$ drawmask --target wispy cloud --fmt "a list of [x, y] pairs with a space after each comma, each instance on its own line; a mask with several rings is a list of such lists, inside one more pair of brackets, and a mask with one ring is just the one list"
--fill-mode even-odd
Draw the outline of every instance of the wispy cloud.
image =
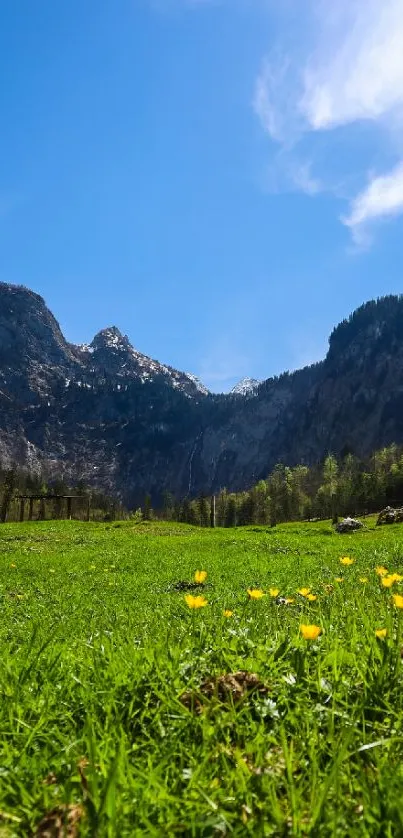
[[365, 244], [369, 242], [368, 233], [368, 228], [372, 221], [403, 213], [403, 162], [400, 162], [392, 171], [387, 174], [372, 178], [364, 190], [355, 197], [351, 204], [349, 215], [343, 218], [343, 223], [351, 229], [353, 237], [357, 244]]
[[314, 176], [312, 172], [312, 165], [311, 161], [291, 161], [288, 166], [288, 173], [291, 181], [295, 188], [305, 193], [305, 194], [313, 196], [318, 194], [324, 190], [324, 186], [318, 177]]
[[[367, 170], [372, 165], [366, 152], [362, 155], [361, 166], [362, 189], [350, 196], [350, 208], [343, 221], [351, 230], [355, 239], [360, 237], [368, 223], [403, 211], [403, 0], [339, 0], [331, 4], [326, 0], [308, 0], [301, 4], [301, 38], [288, 42], [285, 37], [265, 58], [255, 85], [254, 109], [266, 133], [282, 150], [277, 159], [285, 170], [284, 156], [290, 159], [288, 175], [295, 187], [312, 195], [323, 190], [328, 171], [318, 179], [313, 163], [319, 137], [327, 132], [329, 146], [340, 131], [366, 121], [374, 133], [372, 141], [378, 165], [383, 151], [394, 149], [395, 165], [393, 169], [385, 162], [385, 173], [369, 177]], [[305, 161], [308, 147], [309, 162]]]
[[261, 122], [263, 128], [272, 139], [282, 144], [287, 144], [292, 124], [295, 120], [296, 114], [295, 105], [289, 98], [282, 101], [281, 106], [278, 100], [282, 98], [281, 91], [288, 91], [293, 85], [290, 77], [293, 67], [291, 58], [285, 54], [277, 54], [264, 59], [261, 69], [256, 81], [253, 102], [254, 109]]
[[303, 82], [304, 92], [299, 104], [302, 113], [313, 130], [328, 129], [363, 119], [379, 120], [403, 105], [403, 0], [337, 0], [333, 14], [328, 14], [328, 4], [318, 3], [318, 28], [319, 44], [303, 70]]
[[282, 150], [274, 156], [267, 168], [264, 180], [264, 188], [273, 193], [291, 192], [295, 191], [302, 192], [309, 196], [315, 196], [326, 190], [325, 184], [312, 172], [312, 162], [309, 160], [302, 160], [290, 152]]

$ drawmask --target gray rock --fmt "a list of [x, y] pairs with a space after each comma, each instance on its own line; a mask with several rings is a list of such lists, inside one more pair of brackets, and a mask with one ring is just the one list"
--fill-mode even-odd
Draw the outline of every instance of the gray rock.
[[352, 517], [347, 517], [337, 524], [336, 528], [336, 532], [340, 533], [340, 534], [352, 532], [356, 530], [360, 529], [364, 526], [362, 522], [356, 519], [350, 518]]
[[389, 506], [388, 506], [380, 512], [378, 516], [377, 522], [377, 526], [388, 524], [398, 523], [403, 522], [403, 507], [395, 509]]

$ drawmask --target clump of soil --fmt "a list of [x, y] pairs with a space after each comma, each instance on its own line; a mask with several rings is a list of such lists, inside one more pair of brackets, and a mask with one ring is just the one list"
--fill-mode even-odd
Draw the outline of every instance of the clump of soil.
[[232, 673], [226, 673], [214, 678], [206, 679], [197, 690], [191, 690], [187, 691], [180, 696], [181, 703], [190, 710], [197, 713], [201, 713], [204, 709], [203, 698], [210, 700], [215, 698], [221, 703], [226, 704], [237, 703], [252, 693], [267, 694], [269, 691], [268, 687], [263, 683], [255, 673], [244, 671], [239, 671]]
[[35, 838], [76, 838], [79, 834], [79, 825], [84, 813], [83, 807], [79, 805], [68, 804], [60, 804], [47, 813], [40, 822], [35, 833]]
[[169, 586], [168, 591], [189, 591], [205, 589], [207, 585], [203, 583], [191, 582], [181, 580]]

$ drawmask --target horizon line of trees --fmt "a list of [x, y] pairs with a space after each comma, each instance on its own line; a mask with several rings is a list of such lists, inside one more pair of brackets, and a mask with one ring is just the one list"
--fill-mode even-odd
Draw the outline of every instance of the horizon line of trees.
[[[95, 488], [90, 488], [82, 481], [67, 480], [60, 478], [50, 478], [40, 472], [30, 473], [14, 466], [6, 468], [0, 466], [0, 523], [21, 521], [21, 510], [23, 511], [23, 520], [53, 520], [71, 517], [77, 520], [90, 520], [107, 521], [125, 517], [128, 513], [121, 501]], [[32, 506], [27, 502], [21, 507], [21, 496], [34, 498]], [[70, 505], [67, 500], [68, 496], [73, 496]]]
[[[278, 523], [314, 519], [331, 519], [335, 522], [339, 517], [364, 515], [376, 512], [388, 505], [403, 506], [403, 446], [392, 444], [376, 451], [370, 457], [360, 458], [350, 453], [338, 458], [331, 453], [319, 464], [310, 467], [301, 464], [292, 467], [281, 464], [276, 465], [266, 479], [260, 479], [249, 491], [229, 492], [225, 487], [215, 494], [215, 526], [232, 527], [254, 524], [274, 526]], [[171, 493], [165, 491], [161, 510], [153, 512], [149, 496], [147, 504], [147, 515], [169, 520], [174, 520], [205, 527], [212, 526], [212, 497], [206, 495], [176, 501]]]
[[204, 527], [216, 526], [231, 527], [250, 525], [267, 525], [274, 526], [278, 523], [314, 519], [336, 519], [340, 516], [360, 516], [376, 512], [388, 505], [403, 506], [403, 447], [393, 443], [374, 452], [368, 457], [360, 458], [350, 453], [338, 458], [330, 453], [321, 463], [311, 466], [277, 464], [266, 478], [260, 480], [248, 490], [233, 492], [223, 488], [212, 497], [206, 494], [195, 498], [187, 497], [178, 500], [168, 490], [163, 493], [162, 502], [154, 507], [150, 494], [146, 494], [141, 507], [131, 511], [118, 499], [79, 481], [48, 478], [42, 473], [31, 474], [22, 469], [0, 467], [0, 522], [20, 520], [21, 507], [19, 501], [20, 495], [54, 496], [43, 504], [39, 499], [35, 500], [33, 520], [66, 518], [66, 509], [61, 496], [75, 494], [72, 517], [82, 520], [87, 520], [89, 497], [91, 505], [91, 520], [107, 521], [135, 517], [137, 521], [157, 519], [182, 522]]

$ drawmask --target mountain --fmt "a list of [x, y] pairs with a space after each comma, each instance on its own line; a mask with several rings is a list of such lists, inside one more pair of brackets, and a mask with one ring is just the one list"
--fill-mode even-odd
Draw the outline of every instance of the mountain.
[[78, 347], [84, 364], [94, 372], [104, 371], [106, 375], [114, 377], [125, 382], [132, 379], [137, 379], [143, 383], [147, 381], [154, 381], [158, 378], [165, 379], [167, 383], [185, 393], [190, 397], [198, 393], [207, 395], [208, 391], [194, 375], [180, 372], [172, 368], [152, 359], [133, 348], [127, 336], [123, 336], [116, 325], [102, 330], [95, 336], [91, 344]]
[[230, 390], [231, 394], [239, 395], [243, 396], [247, 395], [251, 393], [257, 389], [261, 382], [256, 379], [248, 377], [244, 377]]
[[313, 366], [266, 380], [240, 393], [211, 395], [195, 377], [158, 362], [138, 352], [115, 326], [100, 331], [89, 345], [74, 346], [65, 340], [60, 327], [40, 296], [23, 287], [0, 283], [0, 460], [4, 466], [14, 463], [31, 469], [44, 468], [48, 475], [80, 480], [117, 494], [130, 506], [140, 503], [148, 491], [157, 502], [166, 489], [179, 496], [215, 491], [222, 487], [240, 490], [266, 476], [276, 463], [315, 463], [330, 451], [339, 454], [350, 451], [362, 456], [383, 445], [403, 442], [403, 296], [389, 296], [365, 304], [332, 331], [326, 358]]

